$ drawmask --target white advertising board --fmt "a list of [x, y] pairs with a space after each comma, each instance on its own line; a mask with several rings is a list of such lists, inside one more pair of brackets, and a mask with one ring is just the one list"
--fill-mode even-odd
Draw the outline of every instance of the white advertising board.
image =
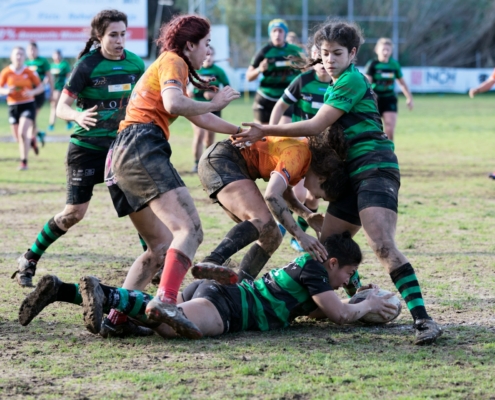
[[60, 49], [65, 57], [75, 57], [83, 48], [89, 37], [91, 19], [100, 11], [106, 9], [116, 9], [127, 14], [128, 20], [128, 27], [126, 41], [126, 48], [140, 56], [148, 56], [147, 31], [147, 0], [0, 0], [0, 57], [9, 57], [13, 46], [25, 46], [32, 41], [37, 42], [39, 50], [41, 56], [50, 57], [54, 50]]

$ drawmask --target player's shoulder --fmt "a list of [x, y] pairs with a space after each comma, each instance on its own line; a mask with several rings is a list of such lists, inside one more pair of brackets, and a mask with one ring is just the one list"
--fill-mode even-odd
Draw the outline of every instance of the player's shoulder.
[[134, 63], [137, 66], [144, 70], [145, 66], [144, 62], [141, 57], [132, 52], [125, 49], [124, 51], [125, 53], [125, 60], [128, 62]]
[[348, 85], [356, 87], [366, 87], [368, 82], [365, 76], [356, 68], [354, 64], [350, 64], [350, 65], [340, 76], [334, 86]]
[[292, 54], [296, 54], [298, 55], [302, 53], [303, 51], [300, 47], [289, 43], [286, 43], [285, 50], [286, 48], [286, 51], [291, 53]]

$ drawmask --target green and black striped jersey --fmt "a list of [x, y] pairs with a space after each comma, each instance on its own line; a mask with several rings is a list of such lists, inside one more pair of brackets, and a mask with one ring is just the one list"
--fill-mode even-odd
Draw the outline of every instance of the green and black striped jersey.
[[329, 282], [328, 274], [323, 265], [313, 259], [307, 253], [282, 268], [272, 270], [261, 278], [254, 281], [246, 280], [237, 285], [241, 292], [243, 331], [250, 327], [255, 327], [262, 331], [286, 327], [293, 318], [302, 315], [306, 315], [318, 308], [311, 297], [324, 292], [334, 290]]
[[97, 106], [97, 124], [88, 131], [76, 124], [73, 136], [75, 144], [82, 145], [78, 139], [86, 137], [115, 137], [121, 120], [125, 117], [126, 107], [132, 91], [145, 69], [144, 63], [140, 57], [126, 50], [123, 58], [119, 60], [110, 60], [105, 58], [97, 48], [83, 56], [76, 64], [64, 87], [64, 92], [77, 100], [76, 105], [79, 112]]
[[391, 57], [387, 63], [380, 62], [376, 59], [370, 60], [365, 67], [365, 74], [372, 77], [372, 88], [379, 97], [394, 96], [395, 94], [394, 88], [395, 86], [395, 80], [403, 77], [400, 64], [394, 59]]
[[299, 75], [292, 81], [288, 88], [285, 89], [282, 99], [287, 105], [294, 105], [292, 117], [292, 122], [311, 119], [318, 111], [322, 107], [324, 100], [324, 96], [328, 87], [329, 83], [318, 81], [315, 70], [310, 70]]
[[276, 47], [270, 43], [265, 46], [255, 55], [251, 61], [251, 65], [256, 69], [265, 58], [268, 62], [268, 69], [264, 72], [257, 92], [262, 96], [272, 101], [276, 102], [281, 96], [292, 80], [299, 74], [298, 70], [293, 68], [292, 62], [287, 58], [291, 56], [296, 57], [301, 57], [300, 47], [286, 43], [283, 47]]
[[25, 63], [28, 68], [33, 71], [37, 73], [41, 81], [43, 82], [47, 72], [50, 71], [50, 63], [45, 58], [41, 57], [37, 57], [36, 59], [26, 59]]
[[[210, 67], [203, 67], [196, 71], [201, 78], [206, 79], [215, 79], [209, 83], [212, 85], [218, 87], [221, 85], [226, 86], [230, 84], [227, 76], [224, 70], [213, 63]], [[205, 91], [198, 88], [194, 86], [193, 92], [194, 100], [199, 101], [208, 101], [204, 96]]]
[[347, 68], [335, 82], [330, 84], [325, 95], [324, 103], [345, 112], [337, 121], [343, 127], [345, 137], [349, 145], [347, 160], [349, 174], [351, 179], [360, 180], [373, 173], [377, 170], [386, 170], [386, 173], [400, 179], [398, 162], [394, 152], [394, 143], [387, 138], [383, 131], [382, 121], [377, 108], [376, 97], [366, 77], [357, 70], [353, 63]]

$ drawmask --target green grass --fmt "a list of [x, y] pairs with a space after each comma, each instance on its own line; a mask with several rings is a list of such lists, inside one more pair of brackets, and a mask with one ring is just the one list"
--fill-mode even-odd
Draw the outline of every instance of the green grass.
[[[407, 111], [402, 97], [396, 137], [396, 147], [402, 174], [397, 242], [416, 269], [430, 314], [445, 327], [445, 335], [435, 345], [423, 348], [412, 346], [411, 315], [405, 310], [396, 322], [383, 328], [340, 326], [302, 319], [288, 329], [266, 333], [252, 332], [234, 334], [193, 342], [185, 340], [164, 341], [158, 337], [138, 339], [104, 340], [85, 331], [78, 306], [52, 304], [26, 328], [17, 323], [18, 308], [27, 290], [20, 289], [9, 279], [16, 267], [15, 259], [30, 246], [43, 224], [62, 209], [65, 201], [65, 178], [64, 159], [67, 143], [48, 142], [38, 157], [30, 156], [30, 171], [17, 172], [17, 144], [0, 142], [0, 310], [0, 397], [65, 398], [266, 398], [273, 399], [438, 398], [490, 398], [493, 394], [493, 375], [495, 352], [495, 244], [493, 237], [495, 222], [495, 184], [485, 176], [495, 168], [494, 150], [495, 146], [495, 96], [478, 96], [474, 101], [465, 96], [418, 96], [413, 113]], [[35, 280], [47, 273], [57, 274], [61, 279], [71, 282], [86, 274], [97, 275], [107, 284], [120, 285], [133, 261], [140, 253], [139, 240], [129, 220], [117, 218], [105, 186], [98, 185], [86, 219], [50, 248], [40, 263]], [[173, 162], [189, 188], [202, 218], [206, 238], [195, 256], [199, 260], [219, 241], [233, 224], [219, 207], [209, 203], [195, 175], [188, 172], [192, 166], [190, 124], [180, 117], [172, 127]], [[389, 290], [394, 290], [392, 283], [367, 246], [362, 232], [356, 236], [364, 251], [365, 259], [360, 270], [366, 281], [372, 281]], [[240, 99], [224, 111], [224, 117], [234, 123], [253, 120], [249, 104]], [[286, 238], [265, 269], [281, 266], [296, 255]], [[10, 135], [6, 117], [0, 119], [0, 137]], [[54, 136], [68, 136], [60, 120]], [[39, 120], [41, 126], [46, 125], [48, 109], [44, 108]], [[6, 105], [0, 105], [0, 115], [7, 116]]]

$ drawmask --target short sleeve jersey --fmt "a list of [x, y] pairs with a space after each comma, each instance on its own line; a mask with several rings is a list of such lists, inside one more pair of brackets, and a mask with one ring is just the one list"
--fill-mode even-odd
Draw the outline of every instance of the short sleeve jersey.
[[395, 96], [394, 90], [395, 84], [395, 80], [403, 77], [402, 71], [399, 63], [391, 57], [387, 63], [380, 62], [376, 59], [370, 60], [365, 67], [365, 74], [372, 77], [372, 88], [379, 97]]
[[139, 81], [132, 93], [126, 113], [125, 120], [121, 122], [119, 130], [120, 131], [133, 124], [148, 123], [153, 123], [159, 126], [163, 131], [166, 138], [169, 139], [170, 134], [169, 127], [178, 116], [169, 113], [165, 110], [162, 99], [162, 93], [166, 90], [179, 90], [185, 95], [187, 95], [188, 74], [188, 67], [184, 60], [176, 54], [172, 52], [164, 52], [153, 62]]
[[251, 61], [251, 65], [256, 69], [265, 58], [268, 62], [268, 69], [263, 74], [258, 91], [263, 97], [275, 102], [281, 97], [285, 89], [295, 77], [299, 74], [298, 70], [293, 68], [292, 63], [288, 58], [290, 56], [301, 57], [300, 49], [297, 46], [286, 43], [283, 47], [276, 47], [270, 43], [265, 46], [255, 55]]
[[64, 87], [66, 80], [68, 74], [70, 74], [71, 70], [69, 63], [65, 60], [63, 60], [59, 63], [50, 63], [50, 71], [53, 77], [54, 81], [54, 90], [62, 91]]
[[79, 138], [90, 137], [115, 137], [120, 123], [124, 118], [130, 94], [136, 84], [143, 73], [145, 68], [144, 63], [141, 58], [126, 50], [122, 59], [118, 60], [110, 60], [105, 58], [98, 49], [86, 54], [76, 63], [72, 72], [64, 87], [64, 93], [76, 99], [77, 110], [82, 111], [97, 106], [97, 124], [88, 131], [77, 124], [73, 135]]
[[14, 88], [14, 91], [7, 96], [7, 105], [13, 105], [27, 103], [34, 101], [34, 96], [27, 96], [25, 93], [26, 90], [31, 90], [36, 87], [41, 83], [40, 79], [37, 74], [25, 66], [21, 72], [17, 73], [10, 66], [6, 66], [0, 73], [0, 87]]
[[[201, 78], [206, 79], [215, 79], [209, 83], [210, 85], [218, 87], [221, 85], [226, 86], [230, 84], [227, 76], [224, 70], [216, 65], [214, 64], [206, 68], [204, 67], [196, 71]], [[208, 101], [204, 96], [205, 91], [198, 88], [194, 87], [193, 91], [193, 95], [194, 100], [199, 101]]]
[[374, 93], [367, 78], [357, 70], [353, 63], [347, 68], [335, 82], [330, 84], [324, 98], [325, 104], [344, 111], [338, 122], [344, 130], [344, 134], [349, 146], [347, 161], [350, 178], [363, 179], [375, 170], [385, 170], [399, 179], [399, 167], [394, 152], [394, 145], [384, 134], [380, 115], [378, 111]]
[[[244, 331], [249, 326], [254, 326], [263, 331], [286, 327], [293, 318], [300, 315], [306, 315], [318, 308], [311, 297], [322, 293], [333, 290], [327, 272], [322, 264], [313, 259], [307, 253], [282, 268], [272, 270], [256, 281], [245, 280], [238, 285], [241, 292], [241, 297], [243, 313], [243, 325]], [[255, 321], [249, 321], [250, 317]]]
[[330, 83], [318, 81], [316, 71], [312, 70], [303, 73], [296, 77], [285, 90], [282, 99], [287, 105], [294, 105], [292, 117], [292, 122], [294, 122], [311, 119], [323, 105], [324, 95]]
[[311, 154], [306, 140], [301, 140], [292, 138], [274, 137], [267, 137], [265, 141], [261, 141], [255, 142], [252, 146], [241, 149], [241, 153], [246, 162], [250, 176], [254, 180], [261, 178], [267, 182], [273, 173], [280, 175], [285, 181], [288, 186], [294, 186], [304, 177], [311, 163]]
[[38, 75], [41, 81], [43, 81], [47, 72], [50, 71], [50, 65], [46, 58], [38, 57], [37, 58], [32, 60], [28, 59], [27, 59], [25, 63], [31, 71], [36, 72]]

